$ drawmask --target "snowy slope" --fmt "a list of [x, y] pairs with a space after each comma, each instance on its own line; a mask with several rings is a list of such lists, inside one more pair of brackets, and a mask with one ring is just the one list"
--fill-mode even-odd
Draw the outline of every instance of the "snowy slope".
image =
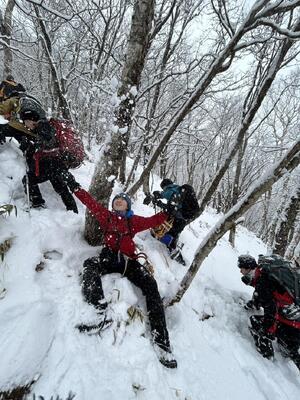
[[[167, 323], [178, 366], [177, 370], [168, 370], [159, 363], [151, 345], [146, 319], [129, 321], [127, 310], [130, 306], [137, 306], [145, 315], [145, 304], [140, 291], [119, 275], [110, 275], [103, 278], [104, 288], [114, 321], [113, 326], [99, 337], [80, 334], [73, 326], [94, 317], [94, 310], [82, 300], [80, 286], [80, 273], [84, 259], [97, 254], [99, 248], [89, 247], [83, 238], [85, 208], [78, 202], [79, 216], [67, 211], [49, 183], [42, 184], [41, 189], [47, 202], [47, 209], [28, 212], [21, 182], [25, 170], [23, 158], [13, 142], [0, 147], [0, 203], [14, 203], [19, 214], [0, 219], [0, 243], [12, 237], [12, 246], [0, 266], [0, 363], [0, 392], [36, 380], [30, 392], [48, 399], [56, 394], [65, 399], [71, 391], [78, 400], [156, 399], [203, 400], [267, 400], [297, 400], [300, 395], [299, 373], [294, 365], [277, 353], [274, 362], [263, 359], [254, 348], [247, 327], [248, 314], [241, 305], [241, 300], [250, 298], [252, 290], [241, 283], [236, 264], [238, 254], [249, 252], [255, 256], [266, 251], [264, 244], [242, 226], [238, 228], [237, 249], [232, 249], [226, 238], [221, 239], [214, 250], [205, 261], [192, 285], [180, 303], [166, 310]], [[144, 231], [135, 240], [147, 254], [155, 267], [155, 274], [162, 296], [171, 296], [187, 269], [169, 258], [165, 248]], [[220, 217], [209, 209], [202, 217], [186, 228], [181, 237], [184, 256], [189, 263], [199, 243], [209, 229]], [[88, 188], [94, 165], [88, 164], [73, 172], [84, 188]], [[143, 195], [134, 200], [133, 209], [138, 214], [152, 215], [153, 209], [142, 204]], [[36, 272], [37, 265], [44, 268]]]

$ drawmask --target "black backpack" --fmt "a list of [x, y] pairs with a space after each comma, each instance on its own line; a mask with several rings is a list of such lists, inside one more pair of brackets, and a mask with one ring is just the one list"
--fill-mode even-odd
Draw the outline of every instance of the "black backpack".
[[289, 294], [294, 299], [294, 303], [298, 306], [300, 306], [300, 274], [298, 269], [293, 268], [291, 263], [280, 256], [275, 254], [269, 256], [259, 255], [258, 260], [259, 267], [264, 271], [268, 272]]
[[194, 218], [200, 209], [197, 199], [196, 194], [192, 186], [187, 184], [185, 184], [180, 187], [180, 192], [181, 204], [182, 206], [181, 211], [183, 218], [188, 220]]

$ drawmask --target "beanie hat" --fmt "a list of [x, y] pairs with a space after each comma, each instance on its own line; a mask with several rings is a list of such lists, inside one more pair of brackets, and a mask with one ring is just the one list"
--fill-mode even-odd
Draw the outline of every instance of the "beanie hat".
[[37, 111], [31, 110], [24, 110], [20, 112], [20, 116], [21, 120], [26, 121], [24, 120], [29, 120], [37, 122], [37, 121], [41, 119], [40, 115]]
[[257, 265], [255, 258], [249, 255], [240, 255], [238, 258], [238, 268], [253, 269], [254, 269], [258, 266]]
[[127, 204], [127, 210], [131, 210], [131, 200], [129, 196], [124, 192], [117, 194], [113, 199], [112, 204], [114, 203], [115, 199], [121, 198], [125, 200]]
[[166, 178], [162, 180], [160, 184], [161, 188], [164, 189], [164, 187], [168, 186], [169, 185], [173, 184], [173, 181], [167, 178]]
[[7, 75], [6, 80], [10, 81], [14, 81], [14, 77], [11, 75]]

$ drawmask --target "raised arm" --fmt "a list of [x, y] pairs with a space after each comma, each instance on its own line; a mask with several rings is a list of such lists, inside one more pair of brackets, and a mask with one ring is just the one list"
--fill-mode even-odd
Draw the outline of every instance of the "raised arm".
[[110, 211], [99, 203], [85, 190], [81, 188], [79, 189], [74, 191], [74, 195], [87, 207], [96, 218], [102, 228], [106, 226], [110, 213]]
[[160, 225], [168, 219], [168, 215], [164, 212], [160, 212], [160, 213], [154, 215], [150, 217], [134, 216], [133, 225], [132, 223], [133, 227], [134, 233], [140, 232]]

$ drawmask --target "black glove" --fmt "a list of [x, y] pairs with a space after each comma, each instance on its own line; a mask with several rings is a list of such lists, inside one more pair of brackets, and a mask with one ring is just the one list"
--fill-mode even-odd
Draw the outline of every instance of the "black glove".
[[24, 137], [20, 140], [20, 144], [19, 149], [24, 153], [26, 152], [31, 145], [30, 141], [25, 137]]
[[77, 182], [76, 181], [74, 177], [71, 173], [67, 171], [68, 172], [64, 172], [61, 174], [63, 179], [67, 184], [68, 187], [72, 193], [77, 190], [81, 188], [80, 184]]
[[157, 201], [158, 203], [158, 201], [161, 197], [161, 192], [159, 191], [154, 191], [152, 195], [152, 200], [153, 204], [157, 204], [158, 205]]
[[178, 213], [178, 205], [171, 202], [167, 204], [166, 212], [171, 216], [176, 216]]
[[252, 299], [253, 300], [249, 300], [244, 306], [245, 309], [248, 310], [259, 310], [260, 308], [260, 306]]
[[165, 203], [161, 200], [157, 200], [156, 205], [161, 208], [168, 214], [171, 216], [176, 216], [178, 213], [178, 205], [171, 202]]
[[166, 213], [167, 211], [168, 205], [161, 200], [160, 199], [155, 202], [155, 203], [158, 207], [162, 208]]
[[68, 183], [67, 183], [69, 188], [72, 193], [75, 193], [73, 192], [78, 190], [82, 188], [81, 187], [79, 183], [75, 181], [74, 177], [72, 181], [68, 181]]
[[143, 204], [148, 205], [149, 205], [152, 200], [152, 195], [150, 193], [146, 193], [146, 197], [144, 199]]

